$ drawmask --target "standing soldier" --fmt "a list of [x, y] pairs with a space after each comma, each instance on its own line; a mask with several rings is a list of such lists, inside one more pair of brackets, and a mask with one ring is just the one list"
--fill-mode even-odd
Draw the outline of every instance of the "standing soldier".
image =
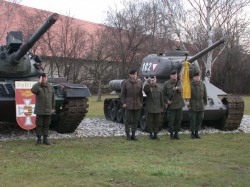
[[[159, 131], [159, 126], [161, 122], [161, 111], [163, 111], [164, 107], [164, 102], [162, 90], [156, 83], [157, 81], [156, 76], [150, 76], [150, 77], [144, 88], [144, 92], [146, 93], [147, 97], [146, 104], [147, 120], [148, 132], [150, 132], [150, 135], [149, 140], [155, 139], [159, 140], [159, 137], [158, 139], [157, 134]], [[153, 138], [152, 132], [154, 132], [154, 136]]]
[[[135, 133], [137, 129], [139, 119], [140, 111], [143, 101], [143, 97], [142, 92], [143, 84], [141, 80], [137, 79], [137, 71], [135, 70], [131, 70], [129, 74], [130, 78], [124, 81], [122, 86], [121, 95], [121, 101], [125, 110], [125, 131], [127, 135], [127, 140], [139, 140], [135, 137]], [[130, 125], [132, 125], [132, 135], [130, 138]]]
[[205, 84], [200, 80], [200, 76], [199, 73], [195, 73], [194, 72], [193, 79], [191, 82], [191, 93], [190, 106], [188, 107], [189, 111], [190, 123], [191, 137], [192, 139], [201, 138], [198, 134], [198, 132], [200, 129], [203, 117], [204, 117], [204, 110], [207, 104], [207, 93]]
[[[182, 109], [185, 105], [183, 99], [182, 92], [182, 88], [181, 83], [178, 79], [178, 76], [176, 71], [174, 70], [170, 72], [170, 80], [166, 81], [164, 84], [163, 88], [163, 92], [165, 103], [169, 104], [168, 105], [169, 113], [169, 126], [170, 138], [171, 140], [175, 139], [179, 140], [178, 133], [180, 130], [182, 118]], [[173, 132], [175, 132], [174, 136], [173, 133]]]
[[42, 73], [39, 77], [39, 82], [37, 83], [31, 88], [31, 92], [35, 94], [36, 96], [36, 100], [35, 109], [34, 113], [36, 114], [36, 134], [38, 138], [36, 145], [40, 145], [41, 143], [41, 137], [43, 134], [43, 144], [50, 145], [50, 144], [47, 139], [49, 128], [49, 126], [51, 122], [51, 116], [55, 109], [55, 99], [54, 90], [53, 86], [49, 83], [47, 82], [47, 78], [46, 73]]

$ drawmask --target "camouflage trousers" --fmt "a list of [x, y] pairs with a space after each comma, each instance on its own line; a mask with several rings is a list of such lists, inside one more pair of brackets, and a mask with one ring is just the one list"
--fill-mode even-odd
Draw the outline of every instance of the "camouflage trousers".
[[130, 132], [130, 124], [132, 127], [132, 131], [136, 131], [137, 129], [139, 118], [140, 113], [140, 109], [136, 110], [130, 110], [126, 109], [125, 112], [125, 132], [128, 133]]
[[200, 111], [196, 112], [192, 111], [189, 111], [190, 125], [190, 130], [191, 132], [198, 131], [199, 131], [201, 126], [202, 120], [204, 117], [204, 111]]
[[48, 135], [49, 130], [49, 126], [51, 123], [51, 115], [37, 115], [36, 118], [36, 135], [39, 136], [44, 135]]
[[147, 116], [147, 128], [148, 132], [152, 132], [157, 133], [159, 132], [159, 129], [161, 121], [161, 113], [148, 113]]

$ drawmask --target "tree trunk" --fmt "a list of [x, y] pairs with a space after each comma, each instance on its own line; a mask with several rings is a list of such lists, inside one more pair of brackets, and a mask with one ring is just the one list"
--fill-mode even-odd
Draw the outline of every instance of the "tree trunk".
[[98, 101], [101, 101], [101, 78], [99, 78], [98, 83]]
[[[210, 17], [211, 13], [211, 0], [207, 0], [207, 14], [206, 23], [208, 35], [206, 36], [208, 36], [207, 40], [208, 44], [208, 47], [212, 45], [212, 29], [210, 21], [211, 15]], [[208, 52], [207, 60], [205, 65], [206, 69], [205, 77], [205, 81], [210, 82], [211, 75], [212, 63], [212, 59], [213, 51], [209, 51], [211, 52]]]

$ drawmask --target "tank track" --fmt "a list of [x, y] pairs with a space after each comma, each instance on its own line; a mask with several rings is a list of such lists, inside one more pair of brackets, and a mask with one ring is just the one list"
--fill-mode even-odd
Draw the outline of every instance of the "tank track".
[[244, 112], [244, 103], [243, 99], [239, 96], [227, 96], [222, 99], [223, 104], [225, 104], [226, 105], [228, 110], [226, 115], [221, 119], [222, 130], [233, 130], [238, 129], [239, 125], [240, 127], [241, 122]]
[[86, 115], [87, 111], [88, 112], [87, 108], [90, 106], [86, 103], [88, 102], [88, 98], [69, 98], [64, 101], [64, 102], [61, 110], [59, 114], [60, 120], [57, 125], [55, 130], [60, 133], [73, 133], [80, 124]]

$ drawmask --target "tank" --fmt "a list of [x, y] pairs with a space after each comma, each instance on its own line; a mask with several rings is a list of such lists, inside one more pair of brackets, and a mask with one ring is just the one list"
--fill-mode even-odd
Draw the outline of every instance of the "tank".
[[[23, 42], [22, 32], [18, 31], [12, 31], [8, 33], [6, 45], [0, 46], [0, 111], [0, 122], [16, 122], [15, 95], [15, 81], [39, 81], [39, 76], [43, 71], [40, 56], [33, 56], [30, 50], [32, 47], [47, 30], [58, 20], [59, 16], [57, 13], [53, 13], [33, 35], [27, 40]], [[50, 128], [62, 133], [73, 133], [84, 118], [87, 112], [88, 104], [87, 105], [88, 97], [92, 95], [89, 90], [85, 85], [73, 84], [67, 83], [67, 79], [64, 77], [48, 77], [48, 81], [52, 84], [54, 88], [56, 104], [55, 109], [56, 112], [52, 114], [52, 122]]]
[[[214, 126], [219, 129], [226, 130], [233, 130], [237, 129], [240, 125], [243, 116], [244, 110], [244, 103], [243, 99], [239, 96], [233, 96], [226, 93], [212, 84], [206, 81], [202, 81], [205, 83], [207, 90], [207, 98], [208, 104], [205, 109], [204, 114], [203, 124], [208, 125]], [[189, 52], [178, 49], [175, 51], [166, 51], [164, 55], [163, 53], [157, 54], [153, 54], [149, 55], [143, 59], [139, 72], [138, 76], [143, 82], [149, 75], [156, 75], [157, 79], [157, 84], [162, 87], [163, 87], [164, 82], [170, 79], [170, 71], [175, 70], [179, 73], [185, 60], [191, 63], [189, 67], [189, 71], [190, 79], [194, 72], [200, 72], [199, 64], [196, 60], [226, 41], [227, 39], [223, 38], [204, 50], [193, 56], [188, 56]], [[109, 85], [112, 90], [111, 94], [115, 95], [119, 95], [119, 98], [113, 98], [105, 99], [104, 104], [104, 112], [106, 119], [123, 123], [125, 120], [125, 114], [124, 109], [120, 101], [120, 96], [121, 92], [122, 84], [125, 79], [120, 80], [114, 80], [110, 81]], [[141, 110], [140, 115], [139, 126], [142, 131], [147, 131], [147, 125], [146, 121], [147, 115], [145, 108], [146, 95], [143, 92], [143, 98], [144, 104]], [[189, 124], [189, 112], [186, 105], [183, 109], [183, 117], [182, 124]], [[168, 122], [168, 116], [166, 111], [163, 111], [161, 117], [162, 115], [162, 127], [163, 125], [167, 126]], [[218, 96], [222, 96], [220, 100]]]

